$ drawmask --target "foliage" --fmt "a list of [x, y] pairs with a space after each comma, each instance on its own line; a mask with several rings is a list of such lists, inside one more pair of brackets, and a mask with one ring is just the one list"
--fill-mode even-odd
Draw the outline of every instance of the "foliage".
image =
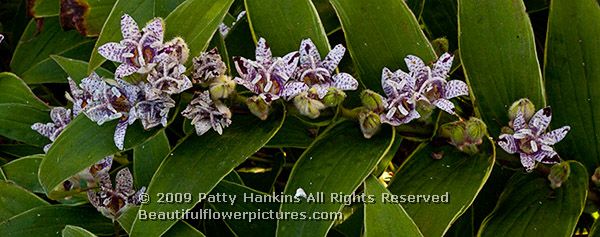
[[98, 0], [11, 0], [0, 3], [0, 178], [0, 236], [214, 236], [553, 236], [598, 235], [600, 198], [600, 94], [600, 4], [594, 0], [368, 0]]

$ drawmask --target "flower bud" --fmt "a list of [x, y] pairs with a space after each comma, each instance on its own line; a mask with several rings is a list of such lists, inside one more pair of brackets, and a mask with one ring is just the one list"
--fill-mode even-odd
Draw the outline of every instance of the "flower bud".
[[253, 114], [262, 120], [266, 120], [268, 116], [270, 108], [270, 105], [264, 101], [265, 100], [258, 96], [255, 96], [251, 97], [246, 100], [246, 104], [251, 113]]
[[592, 182], [596, 187], [600, 187], [600, 167], [596, 168], [594, 173], [591, 178]]
[[473, 117], [471, 117], [466, 123], [466, 131], [468, 140], [473, 144], [481, 144], [482, 140], [482, 137], [485, 135], [487, 128], [486, 124], [481, 120], [477, 118]]
[[300, 113], [301, 114], [308, 117], [312, 119], [318, 118], [320, 114], [320, 110], [324, 109], [325, 105], [321, 102], [318, 100], [314, 99], [309, 96], [307, 92], [304, 92], [294, 97], [294, 104]]
[[364, 137], [368, 139], [370, 138], [377, 133], [380, 129], [381, 125], [380, 116], [372, 111], [367, 111], [365, 112], [361, 112], [359, 115], [359, 121], [360, 127]]
[[442, 37], [443, 38], [438, 38], [432, 41], [431, 44], [433, 47], [436, 53], [436, 54], [441, 55], [449, 51], [449, 42], [446, 38]]
[[224, 75], [220, 75], [212, 80], [210, 84], [209, 89], [211, 97], [213, 100], [225, 98], [228, 98], [230, 94], [234, 92], [235, 90], [236, 83], [234, 82], [230, 76]]
[[560, 188], [562, 184], [563, 183], [567, 180], [570, 174], [570, 167], [568, 163], [566, 162], [562, 162], [552, 166], [548, 178], [550, 182], [550, 186], [554, 189]]
[[360, 97], [363, 104], [366, 108], [372, 111], [383, 111], [385, 106], [383, 99], [383, 97], [377, 93], [371, 90], [363, 90]]
[[322, 100], [325, 106], [330, 107], [335, 107], [342, 103], [344, 100], [346, 96], [345, 92], [339, 89], [334, 87], [330, 87], [328, 90], [327, 94], [324, 96]]
[[511, 121], [515, 119], [516, 118], [519, 111], [522, 113], [526, 121], [529, 121], [536, 111], [535, 110], [535, 106], [529, 99], [525, 98], [523, 98], [513, 103], [509, 109], [509, 117]]

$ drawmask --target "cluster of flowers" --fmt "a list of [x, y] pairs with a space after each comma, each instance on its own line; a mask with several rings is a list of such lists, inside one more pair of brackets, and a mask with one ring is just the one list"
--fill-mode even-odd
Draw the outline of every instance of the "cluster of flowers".
[[510, 154], [519, 154], [521, 162], [526, 171], [530, 172], [535, 168], [538, 163], [551, 164], [559, 163], [561, 160], [559, 156], [552, 146], [561, 141], [570, 130], [570, 126], [564, 126], [560, 128], [547, 132], [546, 131], [551, 121], [552, 113], [550, 107], [546, 107], [536, 112], [534, 104], [527, 99], [521, 99], [513, 104], [509, 110], [509, 117], [511, 120], [508, 127], [503, 127], [503, 134], [499, 136], [497, 143], [503, 150]]
[[356, 90], [358, 86], [357, 80], [348, 73], [334, 73], [345, 52], [345, 48], [341, 45], [335, 46], [323, 60], [317, 48], [310, 39], [302, 40], [299, 51], [291, 52], [282, 57], [274, 57], [265, 39], [260, 38], [257, 44], [255, 60], [251, 60], [241, 57], [234, 57], [234, 63], [239, 76], [234, 79], [236, 83], [243, 86], [256, 95], [247, 99], [246, 103], [251, 112], [263, 120], [267, 118], [272, 101], [282, 98], [288, 101], [293, 100], [294, 104], [301, 114], [314, 119], [319, 116], [322, 109], [339, 105], [346, 96], [344, 90]]
[[362, 93], [361, 98], [366, 109], [359, 114], [359, 120], [364, 136], [369, 138], [376, 133], [381, 123], [385, 123], [395, 126], [406, 124], [416, 119], [425, 119], [429, 118], [434, 108], [436, 107], [454, 115], [454, 106], [450, 99], [460, 96], [468, 95], [468, 87], [465, 82], [458, 80], [453, 80], [447, 81], [453, 60], [453, 56], [445, 52], [437, 61], [433, 63], [432, 67], [426, 65], [424, 61], [416, 56], [410, 55], [404, 59], [410, 72], [406, 72], [399, 70], [393, 72], [387, 68], [383, 68], [381, 84], [386, 97], [384, 97], [370, 90], [366, 90]]

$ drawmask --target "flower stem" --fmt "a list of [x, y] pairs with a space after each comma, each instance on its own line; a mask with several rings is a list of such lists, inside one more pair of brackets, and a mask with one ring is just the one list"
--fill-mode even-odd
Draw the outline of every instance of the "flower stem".
[[359, 112], [364, 109], [363, 107], [359, 107], [351, 109], [346, 108], [342, 106], [339, 106], [340, 109], [342, 117], [348, 118], [350, 119], [357, 120]]

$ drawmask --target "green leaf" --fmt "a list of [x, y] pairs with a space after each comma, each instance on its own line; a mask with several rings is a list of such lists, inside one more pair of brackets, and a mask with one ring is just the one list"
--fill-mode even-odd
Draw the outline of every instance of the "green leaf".
[[15, 103], [28, 105], [37, 108], [41, 110], [49, 110], [49, 106], [35, 96], [29, 87], [17, 76], [9, 72], [0, 73], [0, 88], [3, 88], [0, 91], [0, 104], [9, 103]]
[[50, 57], [50, 55], [61, 55], [78, 59], [83, 59], [87, 60], [91, 48], [90, 46], [93, 41], [80, 35], [75, 31], [63, 31], [60, 26], [57, 17], [44, 18], [44, 23], [41, 32], [37, 32], [36, 24], [35, 20], [31, 20], [21, 38], [13, 56], [10, 66], [13, 72], [21, 77], [27, 84], [33, 84], [55, 82], [66, 82], [66, 75], [61, 69]]
[[470, 87], [472, 98], [480, 116], [486, 123], [492, 136], [497, 136], [500, 132], [501, 127], [507, 125], [509, 120], [507, 112], [508, 108], [512, 103], [521, 98], [529, 98], [537, 107], [545, 106], [541, 72], [536, 54], [533, 31], [522, 0], [508, 0], [504, 1], [490, 0], [459, 0], [459, 44], [460, 54], [466, 77]]
[[19, 186], [5, 181], [0, 181], [0, 223], [5, 221], [14, 216], [21, 213], [36, 207], [45, 206], [49, 205], [48, 203], [34, 194]]
[[[208, 193], [229, 173], [251, 155], [267, 143], [282, 125], [285, 113], [272, 113], [267, 121], [260, 121], [252, 115], [234, 115], [232, 125], [224, 130], [223, 134], [219, 136], [216, 132], [211, 131], [199, 137], [194, 133], [188, 137], [172, 151], [171, 155], [165, 159], [151, 181], [148, 192], [151, 198], [155, 198], [158, 193], [191, 193], [195, 195], [199, 193]], [[176, 221], [153, 221], [136, 219], [133, 225], [131, 236], [144, 236], [148, 234], [162, 234]], [[180, 210], [185, 209], [189, 210], [199, 201], [196, 196], [191, 203], [175, 203], [167, 205], [163, 205], [154, 201], [147, 205], [142, 205], [140, 211], [151, 212]]]
[[444, 37], [448, 39], [450, 52], [458, 48], [458, 38], [457, 7], [457, 0], [426, 0], [424, 6], [422, 16], [423, 21], [432, 39], [435, 39]]
[[96, 235], [82, 228], [77, 226], [67, 225], [62, 231], [62, 236], [65, 237], [95, 237]]
[[4, 104], [0, 104], [0, 135], [4, 136], [10, 139], [23, 142], [32, 145], [43, 146], [51, 142], [49, 140], [30, 128], [33, 124], [38, 122], [45, 123], [50, 121], [50, 119], [48, 111], [43, 111], [37, 108], [24, 104], [6, 103]]
[[135, 186], [137, 187], [148, 186], [153, 176], [163, 160], [168, 156], [171, 150], [168, 139], [163, 129], [162, 131], [157, 134], [144, 143], [141, 144], [135, 147], [133, 151], [133, 170]]
[[8, 180], [15, 183], [24, 188], [32, 192], [39, 193], [45, 193], [39, 181], [38, 176], [38, 172], [39, 166], [45, 156], [42, 154], [19, 158], [3, 165], [2, 169]]
[[60, 12], [61, 20], [61, 25], [66, 29], [76, 29], [81, 34], [89, 37], [98, 36], [102, 28], [114, 5], [117, 0], [104, 0], [100, 1], [88, 0], [66, 1], [62, 0]]
[[48, 17], [57, 16], [59, 13], [59, 7], [60, 5], [59, 0], [29, 0], [28, 3], [28, 7], [27, 5], [29, 15], [34, 17], [35, 18], [44, 18]]
[[184, 2], [186, 1], [184, 0], [155, 0], [154, 6], [154, 10], [155, 16], [160, 17], [166, 17], [175, 9]]
[[577, 160], [584, 164], [591, 174], [600, 163], [600, 112], [600, 55], [600, 47], [597, 43], [600, 39], [600, 24], [590, 24], [600, 19], [600, 8], [596, 0], [586, 0], [572, 1], [556, 0], [551, 2], [551, 6], [546, 47], [545, 78], [547, 92], [548, 104], [552, 106], [553, 112], [552, 126], [556, 128], [566, 125], [571, 126], [571, 130], [564, 140], [557, 144], [557, 148], [565, 159], [572, 159]]
[[[178, 221], [175, 225], [168, 230], [163, 236], [167, 237], [168, 236], [200, 236], [198, 237], [204, 236], [203, 234], [185, 221]], [[122, 214], [117, 220], [123, 229], [129, 234], [132, 225], [134, 221], [139, 210], [139, 207], [131, 207]]]
[[322, 23], [323, 27], [328, 36], [339, 30], [341, 30], [341, 26], [334, 9], [331, 5], [328, 0], [312, 0], [313, 3], [318, 13]]
[[365, 195], [373, 197], [374, 203], [365, 203], [364, 208], [364, 214], [365, 236], [394, 236], [400, 233], [404, 236], [424, 236], [414, 222], [402, 207], [401, 205], [387, 202], [384, 202], [386, 196], [392, 195], [385, 187], [383, 187], [375, 177], [371, 176], [365, 181]]
[[[260, 202], [244, 201], [244, 197], [256, 197], [258, 196], [263, 197], [270, 196], [270, 194], [260, 192], [238, 184], [226, 181], [222, 181], [213, 189], [213, 194], [219, 194], [236, 195], [236, 201], [234, 205], [230, 205], [229, 203], [221, 202], [210, 203], [210, 205], [216, 212], [248, 212], [261, 213], [273, 211], [273, 212], [277, 212], [279, 207], [279, 203], [266, 202]], [[260, 219], [256, 220], [248, 219], [226, 219], [225, 222], [230, 229], [239, 236], [275, 236], [276, 224], [277, 224], [275, 219]]]
[[[166, 19], [166, 38], [180, 36], [185, 40], [190, 49], [190, 55], [194, 56], [198, 55], [207, 48], [213, 35], [222, 21], [233, 1], [234, 0], [187, 0], [176, 8]], [[202, 22], [202, 24], [191, 24], [188, 22]]]
[[479, 230], [478, 236], [572, 236], [579, 218], [585, 206], [589, 176], [585, 168], [581, 163], [574, 161], [569, 161], [570, 173], [568, 180], [558, 189], [552, 190], [546, 175], [518, 173], [513, 176], [502, 194], [498, 203], [491, 215], [487, 217]]
[[271, 147], [278, 148], [283, 147], [306, 148], [314, 141], [314, 137], [313, 133], [317, 133], [318, 129], [317, 127], [309, 126], [304, 123], [300, 119], [295, 116], [288, 116], [288, 117], [282, 127], [275, 136], [269, 142], [266, 146]]
[[403, 58], [410, 54], [418, 56], [427, 62], [435, 60], [436, 56], [434, 51], [421, 29], [415, 17], [403, 0], [374, 0], [366, 1], [344, 0], [330, 0], [335, 9], [340, 20], [344, 31], [348, 49], [356, 66], [360, 78], [363, 84], [369, 89], [382, 92], [381, 81], [382, 68], [387, 67], [393, 70], [400, 68], [407, 70]]
[[[233, 0], [186, 0], [171, 12], [166, 18], [165, 40], [169, 40], [173, 37], [180, 36], [185, 40], [190, 49], [190, 56], [198, 55], [207, 47], [212, 36], [223, 19]], [[155, 0], [118, 0], [114, 8], [107, 20], [95, 46], [94, 51], [91, 57], [88, 72], [92, 71], [101, 65], [105, 60], [102, 56], [97, 53], [97, 48], [109, 42], [117, 42], [121, 40], [120, 23], [120, 19], [123, 13], [127, 13], [139, 23], [141, 29], [155, 14]], [[192, 24], [189, 22], [202, 22], [202, 24]]]
[[[102, 159], [119, 151], [115, 145], [113, 137], [117, 121], [108, 122], [100, 126], [93, 122], [83, 115], [74, 119], [63, 131], [53, 144], [40, 166], [39, 175], [40, 182], [51, 199], [59, 198], [60, 194], [51, 191], [65, 180]], [[135, 123], [127, 129], [125, 141], [125, 149], [131, 148], [146, 141], [150, 137], [155, 134], [158, 130], [144, 131], [140, 123]]]
[[[349, 195], [353, 193], [375, 168], [391, 147], [395, 134], [392, 129], [385, 129], [378, 135], [370, 139], [365, 139], [356, 123], [352, 121], [343, 121], [336, 124], [319, 136], [316, 140], [302, 155], [295, 165], [292, 171], [284, 193], [293, 196], [298, 188], [302, 188], [308, 195], [318, 195], [321, 191], [326, 199], [322, 200], [314, 200], [319, 202], [308, 201], [300, 203], [282, 203], [281, 212], [306, 212], [309, 217], [315, 212], [337, 212], [344, 206], [343, 202], [335, 202], [328, 197], [333, 194], [340, 194]], [[282, 220], [278, 223], [277, 236], [324, 236], [332, 226], [334, 220]]]
[[[51, 55], [51, 58], [63, 69], [65, 73], [67, 73], [69, 77], [75, 81], [75, 82], [80, 83], [82, 79], [88, 77], [89, 75], [87, 72], [88, 64], [87, 62], [79, 60], [67, 58], [55, 55]], [[99, 75], [106, 78], [113, 78], [114, 74], [106, 69], [99, 67], [94, 71]]]
[[71, 225], [80, 226], [98, 235], [108, 235], [113, 233], [113, 225], [110, 219], [103, 216], [95, 209], [91, 207], [75, 207], [59, 205], [53, 205], [49, 206], [43, 206], [31, 209], [0, 223], [0, 233], [6, 236], [34, 236], [38, 237], [51, 236], [55, 236], [59, 235], [66, 225]]
[[42, 147], [40, 147], [24, 144], [0, 144], [0, 154], [14, 157], [15, 158], [23, 157], [37, 154], [41, 154], [44, 153]]
[[[429, 144], [422, 144], [408, 159], [394, 175], [393, 179], [388, 188], [392, 194], [398, 195], [402, 202], [402, 195], [406, 195], [402, 205], [409, 214], [425, 236], [441, 236], [448, 231], [452, 223], [456, 221], [468, 208], [473, 202], [490, 175], [495, 161], [495, 153], [492, 141], [486, 139], [480, 147], [481, 152], [472, 156], [463, 153], [455, 147], [450, 145], [436, 146]], [[423, 197], [431, 198], [430, 202], [411, 202], [410, 197], [416, 198], [416, 195], [432, 195]], [[443, 155], [439, 161], [431, 157], [434, 153]], [[433, 195], [438, 199], [436, 204]]]
[[261, 37], [266, 39], [274, 55], [278, 55], [282, 56], [290, 52], [299, 50], [300, 43], [303, 39], [310, 38], [320, 51], [321, 56], [325, 56], [330, 49], [326, 33], [321, 23], [317, 10], [310, 0], [281, 1], [279, 0], [245, 0], [246, 10], [254, 40], [256, 41]]
[[600, 236], [600, 221], [596, 220], [592, 226], [589, 231], [589, 237], [596, 237]]

